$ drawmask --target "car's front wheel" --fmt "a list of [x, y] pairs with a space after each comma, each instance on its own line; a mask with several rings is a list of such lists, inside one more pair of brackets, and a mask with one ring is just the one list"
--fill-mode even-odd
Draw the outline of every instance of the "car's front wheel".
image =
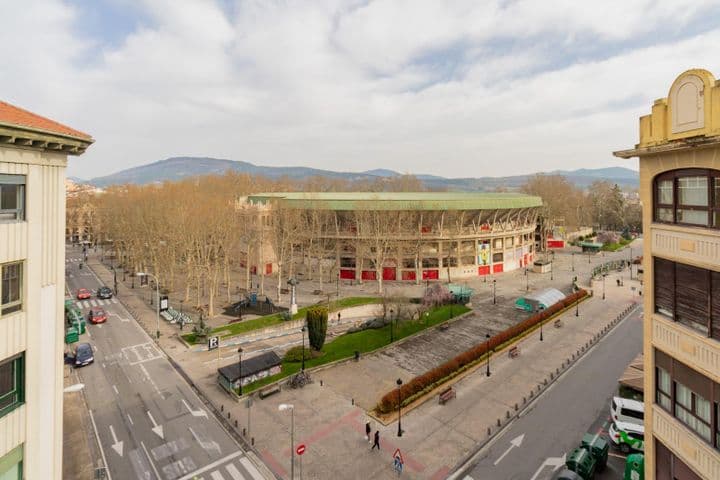
[[621, 443], [619, 447], [622, 453], [628, 454], [629, 453], [631, 449], [629, 445], [625, 443]]

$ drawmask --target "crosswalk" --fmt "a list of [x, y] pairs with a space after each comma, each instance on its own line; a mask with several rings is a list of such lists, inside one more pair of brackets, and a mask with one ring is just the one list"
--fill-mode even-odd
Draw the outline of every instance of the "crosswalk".
[[265, 478], [248, 458], [240, 452], [236, 452], [221, 460], [193, 472], [186, 474], [181, 477], [174, 477], [171, 472], [173, 470], [164, 471], [167, 480], [265, 480]]
[[118, 300], [114, 297], [110, 299], [91, 299], [79, 301], [76, 302], [76, 306], [80, 309], [87, 309], [92, 307], [103, 306], [107, 306], [113, 304], [117, 304]]
[[82, 261], [84, 259], [80, 258], [66, 258], [65, 261], [67, 263], [77, 263]]

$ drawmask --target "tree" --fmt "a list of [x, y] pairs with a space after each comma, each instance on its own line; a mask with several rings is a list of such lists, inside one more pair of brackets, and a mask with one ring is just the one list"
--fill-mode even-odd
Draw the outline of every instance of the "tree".
[[306, 315], [306, 320], [308, 331], [308, 340], [310, 345], [314, 350], [319, 351], [321, 350], [325, 342], [327, 330], [328, 316], [328, 308], [325, 306], [315, 306], [308, 309]]

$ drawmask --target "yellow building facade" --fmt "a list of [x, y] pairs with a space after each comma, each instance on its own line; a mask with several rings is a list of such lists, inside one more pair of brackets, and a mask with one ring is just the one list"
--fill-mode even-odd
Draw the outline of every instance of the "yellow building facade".
[[633, 149], [614, 152], [620, 158], [638, 157], [640, 169], [640, 194], [643, 207], [644, 262], [645, 458], [647, 479], [720, 479], [720, 254], [720, 84], [707, 70], [693, 69], [683, 73], [672, 83], [667, 97], [655, 101], [650, 114], [640, 118], [640, 141]]

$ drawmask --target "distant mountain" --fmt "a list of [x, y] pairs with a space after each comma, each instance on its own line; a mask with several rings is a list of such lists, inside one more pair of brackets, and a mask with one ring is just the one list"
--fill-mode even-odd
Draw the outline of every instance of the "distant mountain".
[[[100, 187], [118, 184], [143, 184], [167, 181], [174, 181], [193, 176], [216, 174], [222, 174], [228, 170], [273, 178], [287, 177], [293, 179], [302, 179], [315, 176], [352, 180], [392, 178], [402, 174], [388, 169], [378, 169], [361, 172], [342, 172], [303, 167], [282, 167], [258, 166], [248, 162], [202, 157], [174, 157], [149, 164], [131, 168], [109, 175], [86, 180], [72, 178], [77, 183], [88, 183]], [[448, 178], [431, 175], [415, 174], [429, 188], [463, 191], [492, 191], [499, 188], [515, 191], [536, 173], [525, 175], [498, 177], [464, 178]], [[626, 188], [637, 188], [639, 181], [638, 172], [622, 167], [610, 167], [595, 169], [581, 169], [569, 171], [560, 170], [546, 173], [566, 176], [570, 182], [582, 188], [586, 188], [595, 180], [606, 180]]]

